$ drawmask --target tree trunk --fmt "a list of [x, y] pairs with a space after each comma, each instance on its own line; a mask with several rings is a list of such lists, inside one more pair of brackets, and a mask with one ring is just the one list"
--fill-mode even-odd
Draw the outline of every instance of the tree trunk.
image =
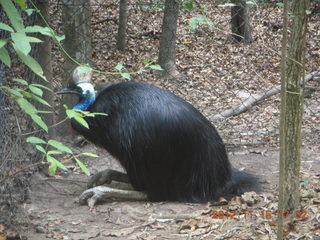
[[127, 11], [128, 5], [127, 0], [120, 0], [119, 11], [119, 23], [118, 27], [117, 44], [117, 49], [120, 51], [125, 51], [126, 45], [126, 37], [127, 19], [128, 15]]
[[[51, 59], [51, 46], [50, 37], [39, 34], [40, 35], [36, 36], [44, 42], [34, 45], [37, 50], [38, 54], [36, 54], [36, 59], [42, 67], [44, 74], [47, 80], [47, 82], [37, 77], [39, 83], [53, 90], [52, 64]], [[42, 1], [37, 1], [37, 6], [44, 18], [48, 21], [50, 16], [49, 13], [50, 7], [48, 1], [44, 1], [40, 0]], [[53, 108], [54, 102], [54, 93], [45, 90], [43, 94], [43, 99], [49, 103]], [[51, 114], [43, 114], [42, 117], [47, 125], [48, 127], [54, 125], [54, 119]], [[55, 136], [55, 128], [49, 128], [49, 132], [48, 137], [52, 140]], [[42, 19], [37, 14], [36, 25], [46, 26]], [[43, 106], [38, 105], [38, 108], [42, 108]], [[42, 110], [48, 110], [47, 108]]]
[[[78, 63], [73, 62], [70, 58], [66, 58], [65, 62], [63, 66], [64, 70], [64, 74], [62, 84], [63, 87], [66, 87], [71, 76], [73, 69], [79, 64], [83, 64], [90, 63], [91, 59], [91, 14], [90, 1], [86, 0], [63, 0], [62, 21], [64, 29], [65, 39], [63, 42], [65, 50], [72, 58], [78, 62]], [[63, 95], [62, 97], [60, 110], [59, 113], [59, 121], [65, 118], [65, 110], [62, 105], [65, 104], [70, 108], [72, 108], [76, 100], [73, 96]], [[58, 134], [63, 136], [69, 134], [70, 130], [69, 123], [65, 123], [58, 126]]]
[[[293, 211], [299, 210], [300, 200], [299, 184], [300, 162], [301, 134], [301, 130], [303, 107], [303, 87], [302, 80], [304, 79], [305, 63], [306, 34], [307, 20], [307, 16], [306, 12], [309, 6], [309, 0], [291, 0], [292, 12], [291, 16], [292, 22], [290, 31], [291, 33], [287, 59], [286, 54], [286, 44], [285, 39], [287, 39], [287, 15], [284, 16], [285, 21], [284, 36], [282, 63], [283, 63], [281, 107], [280, 134], [280, 161], [279, 184], [279, 204], [278, 211], [290, 211], [290, 217], [294, 216]], [[283, 222], [282, 215], [279, 215], [278, 228], [278, 240], [283, 239]], [[287, 10], [289, 1], [285, 0], [285, 13]]]
[[231, 36], [234, 43], [243, 43], [248, 44], [252, 42], [252, 29], [250, 25], [250, 14], [249, 7], [245, 0], [231, 0], [231, 4], [232, 3], [236, 5], [231, 7], [231, 28], [232, 32]]
[[170, 75], [177, 75], [176, 62], [176, 39], [177, 23], [179, 11], [179, 0], [166, 0], [165, 5], [163, 21], [162, 26], [162, 31], [160, 39], [159, 59], [159, 63], [161, 67], [165, 69], [166, 73]]

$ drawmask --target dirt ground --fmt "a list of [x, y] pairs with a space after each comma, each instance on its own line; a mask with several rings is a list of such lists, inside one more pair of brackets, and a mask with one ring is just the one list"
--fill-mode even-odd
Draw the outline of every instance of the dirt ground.
[[[230, 153], [230, 159], [234, 167], [257, 174], [264, 190], [252, 198], [257, 199], [257, 203], [251, 204], [241, 202], [240, 197], [232, 200], [227, 205], [217, 206], [213, 203], [199, 204], [194, 204], [170, 202], [160, 202], [156, 203], [148, 202], [113, 200], [101, 203], [91, 210], [86, 206], [82, 206], [75, 202], [78, 196], [86, 187], [88, 178], [77, 168], [70, 164], [70, 171], [61, 173], [54, 177], [50, 177], [43, 173], [38, 173], [33, 177], [29, 200], [21, 206], [21, 221], [28, 223], [20, 234], [26, 239], [38, 240], [47, 239], [72, 239], [76, 240], [87, 239], [97, 240], [108, 239], [126, 240], [131, 239], [263, 239], [275, 239], [276, 227], [275, 223], [277, 203], [278, 159], [278, 152], [265, 149], [249, 149], [245, 151]], [[297, 219], [295, 229], [288, 233], [288, 239], [320, 239], [319, 203], [309, 197], [304, 203], [308, 216], [302, 219]], [[117, 162], [109, 156], [106, 152], [88, 144], [83, 147], [72, 147], [74, 151], [89, 151], [99, 154], [99, 159], [88, 159], [84, 160], [92, 173], [108, 168], [121, 169]], [[302, 172], [305, 178], [308, 178], [310, 183], [315, 181], [319, 185], [320, 155], [311, 149], [305, 149], [302, 154]], [[234, 213], [234, 218], [229, 216], [214, 217], [217, 212]], [[270, 211], [271, 219], [266, 219], [263, 211]]]

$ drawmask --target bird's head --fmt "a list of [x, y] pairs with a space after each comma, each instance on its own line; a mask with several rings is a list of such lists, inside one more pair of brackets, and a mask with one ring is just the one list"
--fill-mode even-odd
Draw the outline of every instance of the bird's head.
[[57, 92], [57, 94], [74, 94], [78, 95], [80, 99], [78, 104], [75, 105], [73, 109], [86, 110], [95, 100], [95, 91], [93, 86], [90, 81], [92, 76], [92, 72], [90, 68], [88, 67], [83, 66], [79, 66], [73, 71], [72, 78], [69, 80], [67, 88], [64, 88]]

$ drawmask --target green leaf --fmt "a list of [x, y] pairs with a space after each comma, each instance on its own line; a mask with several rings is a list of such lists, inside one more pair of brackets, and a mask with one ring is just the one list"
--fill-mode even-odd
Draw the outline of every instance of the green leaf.
[[257, 3], [254, 1], [247, 1], [246, 4], [249, 5], [257, 6]]
[[19, 13], [15, 7], [11, 0], [0, 0], [0, 4], [1, 4], [9, 19], [11, 23], [17, 32], [18, 31], [22, 31], [24, 28], [23, 21]]
[[144, 60], [142, 63], [145, 65], [149, 64], [151, 62], [148, 60]]
[[210, 21], [209, 21], [207, 17], [203, 15], [197, 15], [197, 16], [190, 19], [189, 26], [190, 30], [193, 31], [201, 24], [210, 25], [213, 23]]
[[58, 167], [64, 170], [68, 170], [66, 166], [62, 163], [53, 157], [51, 155], [47, 154], [47, 161], [51, 163], [53, 163]]
[[32, 12], [38, 12], [34, 9], [25, 9], [25, 11], [29, 17], [30, 16], [34, 13]]
[[276, 3], [277, 6], [281, 8], [285, 7], [284, 6], [284, 3], [283, 2], [280, 2]]
[[0, 59], [3, 63], [9, 67], [11, 67], [11, 61], [8, 51], [7, 52], [6, 48], [2, 47], [1, 49], [0, 47]]
[[62, 154], [62, 152], [60, 151], [55, 150], [51, 150], [47, 152], [47, 155], [55, 155]]
[[49, 139], [48, 144], [58, 149], [59, 150], [69, 153], [73, 154], [72, 153], [72, 150], [66, 146], [62, 144], [62, 143], [55, 140], [50, 140]]
[[46, 27], [43, 27], [38, 25], [34, 25], [32, 26], [28, 26], [25, 28], [25, 32], [32, 33], [40, 33], [44, 35], [51, 36], [51, 35], [50, 31], [51, 32], [50, 28]]
[[15, 0], [16, 3], [23, 9], [27, 8], [26, 7], [26, 4], [24, 0]]
[[37, 150], [45, 154], [46, 154], [46, 150], [40, 145], [37, 145], [35, 146]]
[[27, 36], [27, 40], [32, 43], [37, 43], [44, 42], [38, 38], [34, 37], [31, 37]]
[[83, 126], [89, 129], [89, 125], [88, 124], [82, 117], [78, 116], [75, 115], [73, 118], [73, 119]]
[[[46, 101], [44, 99], [33, 94], [31, 94], [31, 98], [32, 98], [44, 105], [49, 106], [47, 107], [51, 107], [51, 105]], [[38, 114], [40, 111], [37, 111]]]
[[131, 76], [129, 73], [121, 73], [121, 76], [126, 79], [130, 80]]
[[26, 140], [26, 142], [30, 143], [39, 144], [45, 144], [47, 143], [43, 140], [37, 137], [31, 136], [32, 137], [28, 137]]
[[75, 117], [76, 116], [76, 112], [75, 111], [71, 109], [67, 109], [66, 112], [67, 115], [70, 119]]
[[218, 5], [218, 7], [233, 7], [237, 5], [233, 3], [226, 3], [224, 4]]
[[40, 88], [42, 88], [51, 92], [55, 92], [53, 90], [41, 84], [30, 84], [33, 86]]
[[310, 10], [306, 10], [306, 14], [308, 15], [312, 14], [312, 11]]
[[38, 110], [37, 113], [44, 114], [51, 114], [54, 112], [52, 111], [48, 111]]
[[4, 46], [8, 41], [8, 39], [0, 39], [0, 48], [4, 47]]
[[37, 110], [34, 106], [25, 99], [23, 98], [17, 98], [16, 100], [18, 104], [21, 108], [22, 109], [28, 114], [31, 115], [36, 114]]
[[189, 10], [190, 11], [195, 9], [193, 5], [193, 1], [187, 1], [185, 4], [184, 2], [181, 8], [181, 10]]
[[88, 65], [82, 65], [81, 68], [80, 67], [78, 74], [79, 72], [79, 75], [92, 71], [92, 67], [91, 69]]
[[30, 84], [32, 85], [29, 85], [29, 89], [35, 94], [39, 96], [42, 96], [43, 95], [43, 91], [39, 88], [34, 86], [35, 85]]
[[50, 173], [51, 173], [55, 174], [57, 169], [57, 162], [55, 161], [51, 161], [51, 162], [47, 159], [48, 162], [50, 162], [50, 165], [48, 169]]
[[104, 116], [108, 116], [108, 114], [104, 113], [91, 113], [89, 112], [84, 115], [87, 117], [94, 117], [98, 115]]
[[56, 163], [58, 167], [66, 171], [69, 169], [64, 165], [64, 164], [57, 160], [56, 159]]
[[24, 97], [31, 98], [32, 98], [33, 94], [29, 92], [23, 90], [19, 91], [22, 93]]
[[34, 122], [48, 133], [48, 128], [44, 121], [41, 119], [41, 117], [35, 114], [31, 114], [33, 115], [30, 115]]
[[303, 187], [304, 188], [308, 186], [309, 185], [309, 181], [305, 181], [300, 183], [300, 187]]
[[84, 152], [80, 154], [83, 155], [93, 157], [100, 157], [98, 155], [91, 153], [87, 152]]
[[15, 97], [22, 98], [23, 98], [23, 96], [19, 90], [10, 88], [5, 86], [0, 87], [4, 89], [5, 89], [5, 90]]
[[37, 26], [39, 25], [35, 25], [33, 26], [28, 26], [25, 28], [25, 32], [31, 32], [29, 33], [36, 32], [43, 34], [41, 35], [49, 36], [60, 42], [61, 41], [65, 39], [65, 37], [64, 35], [60, 36], [56, 35], [52, 29], [47, 27]]
[[59, 35], [54, 35], [54, 39], [59, 42], [64, 40], [65, 39], [65, 35], [57, 36]]
[[164, 70], [160, 65], [151, 65], [148, 67], [154, 70], [162, 70], [160, 71]]
[[13, 78], [13, 81], [17, 82], [23, 85], [26, 85], [27, 87], [28, 83], [26, 80], [19, 78]]
[[37, 61], [35, 59], [28, 55], [26, 55], [22, 52], [21, 52], [19, 48], [18, 49], [14, 43], [13, 46], [17, 54], [22, 61], [35, 73], [44, 79], [46, 78], [43, 75], [43, 71], [41, 67]]
[[118, 63], [115, 68], [116, 70], [121, 71], [123, 69], [123, 65], [119, 63]]
[[77, 163], [83, 172], [88, 176], [90, 176], [90, 172], [88, 168], [77, 158], [75, 156], [75, 159]]
[[14, 30], [8, 25], [2, 22], [0, 22], [0, 29], [11, 32], [14, 32]]

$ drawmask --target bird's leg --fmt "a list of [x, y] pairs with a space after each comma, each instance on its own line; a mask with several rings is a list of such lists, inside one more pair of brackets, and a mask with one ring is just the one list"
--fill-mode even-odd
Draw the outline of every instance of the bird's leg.
[[111, 198], [119, 198], [129, 200], [148, 200], [147, 195], [143, 192], [132, 190], [127, 190], [117, 189], [105, 186], [99, 186], [87, 190], [82, 193], [79, 198], [79, 203], [82, 204], [87, 204], [91, 208], [99, 201], [105, 200]]
[[106, 169], [106, 170], [99, 172], [93, 175], [90, 179], [87, 185], [88, 188], [90, 188], [105, 184], [109, 184], [113, 181], [116, 181], [125, 183], [129, 183], [129, 179], [127, 175], [127, 174], [114, 170], [110, 169]]

